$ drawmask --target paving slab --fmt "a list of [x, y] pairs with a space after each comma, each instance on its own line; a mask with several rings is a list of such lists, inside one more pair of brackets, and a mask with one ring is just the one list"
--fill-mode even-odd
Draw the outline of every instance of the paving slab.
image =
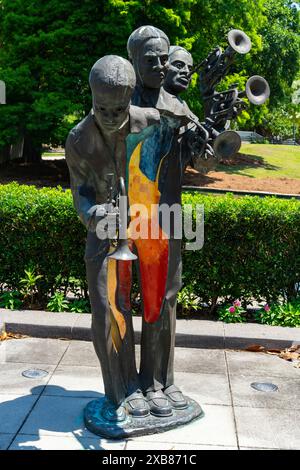
[[252, 323], [238, 324], [224, 324], [225, 348], [245, 348], [251, 344], [259, 344], [267, 348], [278, 347], [284, 348], [300, 342], [300, 328], [292, 328], [276, 326], [270, 326]]
[[207, 373], [218, 374], [227, 374], [224, 350], [214, 350], [204, 349], [206, 350], [183, 348], [176, 348], [175, 361], [175, 370], [179, 372]]
[[72, 340], [70, 343], [68, 348], [60, 364], [63, 366], [67, 365], [72, 366], [79, 366], [77, 365], [86, 366], [95, 366], [99, 367], [99, 361], [95, 352], [93, 344], [91, 342], [81, 341]]
[[78, 317], [73, 326], [72, 331], [72, 339], [77, 340], [91, 341], [92, 340], [91, 331], [91, 322], [92, 316], [90, 315], [83, 314], [79, 316]]
[[7, 450], [14, 437], [14, 434], [0, 434], [0, 450]]
[[64, 366], [59, 366], [55, 371], [48, 383], [43, 393], [43, 395], [71, 397], [82, 397], [101, 398], [104, 394], [104, 388], [101, 371], [100, 367]]
[[203, 445], [189, 444], [178, 444], [159, 442], [143, 442], [131, 440], [126, 443], [126, 450], [144, 450], [148, 451], [157, 450], [185, 450], [189, 451], [196, 450], [238, 450], [237, 446], [228, 447], [224, 446]]
[[31, 410], [33, 406], [38, 399], [38, 395], [20, 395], [4, 394], [0, 394], [0, 434], [5, 434], [16, 433], [19, 429], [24, 421]]
[[[300, 410], [300, 379], [295, 379], [276, 377], [268, 375], [257, 375], [254, 380], [253, 376], [246, 375], [236, 376], [237, 375], [231, 377], [231, 387], [234, 406], [244, 407], [265, 408], [276, 408], [279, 410], [283, 409]], [[252, 382], [272, 383], [278, 386], [278, 391], [274, 392], [263, 392], [255, 390], [251, 386]]]
[[156, 450], [173, 450], [175, 445], [175, 444], [171, 443], [161, 442], [143, 442], [132, 439], [127, 441], [125, 449], [128, 450], [145, 450], [149, 451]]
[[23, 338], [22, 340], [16, 339], [7, 340], [2, 343], [3, 350], [1, 354], [1, 359], [2, 363], [5, 362], [41, 364], [41, 363], [46, 364], [55, 365], [59, 362], [69, 345], [69, 341], [48, 339], [32, 338]]
[[203, 445], [185, 445], [175, 444], [174, 446], [174, 450], [218, 450], [222, 451], [227, 450], [238, 450], [238, 447], [236, 446], [223, 446]]
[[72, 337], [72, 331], [75, 324], [78, 319], [78, 315], [70, 312], [65, 312], [61, 313], [40, 311], [25, 310], [15, 311], [10, 311], [6, 309], [0, 309], [0, 315], [5, 323], [5, 328], [7, 332], [18, 332], [26, 335], [44, 338], [50, 337], [53, 338], [58, 338], [63, 337], [71, 339]]
[[230, 375], [242, 375], [254, 377], [264, 375], [270, 375], [270, 371], [272, 371], [272, 376], [275, 377], [300, 378], [300, 369], [293, 367], [293, 363], [282, 359], [275, 355], [271, 355], [263, 353], [240, 351], [230, 351], [226, 350], [226, 355]]
[[224, 323], [219, 321], [211, 322], [213, 321], [189, 319], [190, 320], [179, 319], [176, 324], [176, 346], [188, 348], [224, 348], [225, 344], [224, 331]]
[[[295, 343], [300, 345], [300, 328], [285, 328], [251, 323], [239, 324], [228, 324], [218, 321], [188, 319], [190, 320], [178, 319], [176, 325], [176, 346], [194, 348], [243, 348], [252, 343], [258, 343], [268, 347], [288, 347]], [[61, 337], [82, 340], [91, 340], [91, 314], [79, 314], [67, 312], [57, 313], [38, 311], [12, 311], [0, 308], [0, 321], [5, 323], [6, 330], [38, 337], [57, 338]], [[135, 334], [135, 341], [139, 344], [141, 335], [141, 317], [132, 316]]]
[[244, 447], [279, 449], [300, 449], [300, 410], [281, 410], [270, 408], [265, 408], [235, 407], [234, 409], [239, 439], [239, 446]]
[[49, 435], [85, 437], [95, 438], [95, 435], [88, 431], [85, 427], [83, 419], [83, 410], [86, 405], [92, 399], [88, 398], [82, 398], [55, 396], [41, 396], [33, 410], [20, 431], [20, 434]]
[[[275, 450], [270, 448], [266, 448], [260, 447], [261, 448], [255, 447], [239, 447], [239, 450], [248, 450], [246, 451], [255, 450], [264, 450], [262, 451], [269, 450], [273, 450], [273, 451]], [[280, 450], [281, 449], [274, 449], [276, 450]]]
[[194, 373], [175, 372], [175, 383], [182, 391], [182, 392], [198, 402], [201, 406], [205, 404], [231, 405], [231, 399], [228, 379], [226, 375]]
[[125, 441], [111, 441], [99, 438], [83, 438], [79, 436], [49, 436], [43, 435], [39, 436], [35, 435], [27, 435], [18, 435], [9, 448], [9, 450], [114, 450], [119, 451], [125, 449]]
[[135, 440], [145, 442], [149, 441], [154, 442], [161, 442], [177, 444], [217, 445], [233, 447], [237, 446], [237, 442], [233, 415], [231, 407], [215, 405], [202, 405], [205, 415], [205, 416], [187, 425], [174, 430], [149, 436], [143, 436], [135, 438]]
[[135, 352], [136, 364], [138, 371], [140, 367], [140, 360], [141, 356], [140, 349], [141, 351], [140, 345], [137, 345], [136, 343], [135, 348]]
[[[164, 433], [131, 439], [127, 442], [126, 449], [196, 450], [209, 449], [237, 449], [238, 445], [243, 449], [300, 449], [300, 371], [290, 363], [273, 355], [240, 351], [183, 348], [177, 347], [175, 355], [175, 382], [185, 393], [198, 401], [205, 411], [205, 417], [186, 426]], [[25, 338], [0, 342], [0, 356], [5, 345], [5, 358], [0, 365], [0, 431], [0, 448], [10, 444], [15, 433], [20, 430], [11, 448], [28, 449], [99, 449], [111, 444], [97, 437], [85, 428], [83, 420], [83, 410], [86, 404], [103, 392], [100, 366], [91, 342]], [[48, 378], [38, 381], [20, 376], [21, 371], [33, 367], [49, 370]], [[268, 393], [258, 392], [250, 388], [250, 383], [255, 381], [276, 383], [280, 392]], [[125, 448], [124, 440], [110, 443]], [[44, 362], [36, 362], [37, 357], [49, 358]], [[230, 375], [230, 388], [227, 375], [227, 365]], [[26, 356], [34, 359], [25, 363]], [[16, 357], [16, 362], [5, 361]], [[234, 405], [232, 409], [230, 391]], [[136, 348], [138, 357], [140, 348]]]
[[[8, 362], [6, 363], [2, 363], [0, 367], [0, 393], [5, 394], [23, 395], [28, 394], [40, 394], [50, 378], [52, 373], [55, 369], [55, 365], [44, 364], [22, 363], [14, 363]], [[37, 369], [37, 368], [48, 372], [47, 376], [40, 378], [27, 378], [22, 375], [22, 372], [31, 369]]]
[[[78, 340], [91, 341], [91, 314], [78, 314], [67, 312], [60, 313], [39, 311], [9, 311], [6, 309], [0, 309], [0, 316], [6, 327], [6, 331], [19, 333], [37, 337], [50, 338], [61, 338], [61, 337]], [[185, 347], [224, 348], [224, 328], [222, 322], [200, 320], [177, 320], [176, 346]], [[141, 332], [142, 318], [137, 316], [133, 316], [133, 322], [135, 337], [135, 342], [139, 344], [141, 337]]]
[[0, 342], [0, 363], [4, 363], [5, 362], [6, 354], [6, 349], [5, 342]]

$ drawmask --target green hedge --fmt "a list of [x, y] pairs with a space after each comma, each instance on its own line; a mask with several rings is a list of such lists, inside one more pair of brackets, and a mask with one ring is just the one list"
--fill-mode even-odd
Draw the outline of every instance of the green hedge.
[[[225, 196], [212, 196], [195, 193], [184, 193], [183, 202], [190, 204], [205, 204], [205, 243], [201, 251], [183, 251], [184, 272], [183, 277], [184, 285], [188, 291], [193, 292], [204, 302], [213, 307], [219, 299], [226, 301], [239, 298], [245, 303], [253, 299], [274, 302], [283, 297], [287, 300], [294, 298], [297, 294], [295, 286], [300, 282], [300, 201], [273, 198], [245, 197], [237, 198], [229, 194]], [[73, 208], [71, 195], [69, 190], [42, 188], [12, 184], [0, 186], [0, 221], [1, 227], [0, 250], [0, 286], [11, 289], [18, 289], [20, 279], [29, 265], [36, 267], [36, 273], [43, 276], [38, 282], [40, 299], [50, 295], [58, 288], [68, 289], [71, 276], [81, 280], [82, 287], [86, 290], [85, 269], [83, 260], [85, 237], [86, 233]]]
[[197, 252], [184, 252], [184, 273], [186, 285], [193, 284], [193, 290], [203, 301], [214, 305], [219, 297], [226, 300], [241, 299], [245, 305], [254, 299], [258, 301], [265, 300], [270, 303], [275, 302], [283, 298], [287, 300], [294, 298], [297, 294], [296, 284], [300, 282], [300, 201], [294, 199], [286, 200], [270, 197], [263, 198], [250, 196], [246, 196], [238, 198], [230, 194], [223, 196], [213, 196], [197, 194], [184, 194], [183, 203], [205, 203], [205, 241], [203, 249]]
[[72, 204], [72, 199], [70, 191], [64, 191], [60, 188], [56, 189], [49, 188], [37, 189], [32, 186], [20, 185], [13, 183], [6, 185], [0, 186], [0, 225], [1, 229], [0, 248], [0, 285], [5, 284], [10, 289], [20, 289], [19, 281], [24, 275], [24, 270], [30, 266], [34, 267], [36, 273], [43, 276], [37, 283], [40, 301], [47, 296], [51, 295], [59, 288], [68, 288], [70, 279], [73, 276], [82, 280], [82, 286], [86, 291], [85, 268], [83, 261], [85, 238], [85, 230], [75, 213]]

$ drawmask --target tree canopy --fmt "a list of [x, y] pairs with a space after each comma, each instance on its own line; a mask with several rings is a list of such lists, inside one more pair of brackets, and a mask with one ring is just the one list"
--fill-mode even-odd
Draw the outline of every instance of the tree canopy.
[[[211, 2], [204, 0], [48, 0], [44, 2], [37, 0], [0, 0], [0, 79], [6, 82], [8, 103], [0, 108], [0, 147], [17, 140], [20, 135], [25, 136], [26, 151], [34, 156], [40, 155], [42, 144], [63, 144], [69, 129], [89, 111], [91, 100], [88, 84], [88, 75], [91, 67], [98, 58], [109, 53], [127, 57], [126, 46], [128, 36], [137, 27], [147, 24], [153, 24], [167, 33], [172, 44], [179, 44], [190, 50], [196, 62], [202, 60], [215, 45], [227, 46], [226, 33], [232, 28], [242, 29], [250, 36], [253, 45], [251, 53], [244, 57], [238, 57], [233, 72], [240, 82], [252, 74], [262, 74], [271, 84], [270, 110], [283, 102], [288, 102], [292, 93], [291, 86], [299, 69], [299, 11], [290, 0], [215, 0]], [[201, 115], [201, 102], [195, 78], [186, 98], [192, 109]], [[269, 109], [265, 108], [254, 113], [250, 121], [244, 116], [241, 125], [263, 123]]]

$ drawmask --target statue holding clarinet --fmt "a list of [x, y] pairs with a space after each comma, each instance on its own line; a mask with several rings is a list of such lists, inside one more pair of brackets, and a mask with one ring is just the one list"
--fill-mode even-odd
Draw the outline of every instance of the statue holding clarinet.
[[[92, 315], [92, 339], [101, 366], [105, 395], [102, 399], [89, 402], [84, 411], [85, 423], [89, 430], [104, 437], [115, 439], [165, 431], [200, 418], [204, 415], [200, 405], [183, 393], [179, 384], [174, 384], [174, 358], [177, 294], [181, 287], [182, 262], [181, 257], [182, 241], [177, 229], [181, 221], [181, 213], [169, 213], [169, 219], [165, 220], [163, 208], [181, 207], [181, 187], [184, 170], [191, 161], [198, 168], [211, 168], [222, 158], [229, 158], [239, 150], [241, 143], [239, 135], [229, 129], [230, 123], [246, 107], [245, 96], [253, 103], [262, 104], [269, 96], [269, 84], [261, 77], [255, 76], [248, 79], [245, 92], [233, 87], [220, 93], [215, 88], [228, 72], [236, 53], [246, 54], [251, 49], [251, 40], [241, 30], [231, 30], [228, 35], [229, 47], [223, 52], [218, 46], [199, 64], [194, 65], [191, 54], [182, 47], [171, 45], [166, 34], [155, 26], [142, 26], [133, 32], [128, 39], [128, 59], [113, 55], [104, 56], [93, 65], [89, 77], [92, 96], [92, 110], [70, 133], [66, 143], [66, 158], [70, 173], [71, 189], [75, 208], [87, 231], [85, 260]], [[131, 289], [133, 270], [137, 271], [142, 310], [141, 359], [137, 368], [131, 306]], [[205, 117], [202, 122], [194, 115], [179, 95], [188, 88], [192, 75], [199, 72], [200, 95], [204, 103]]]

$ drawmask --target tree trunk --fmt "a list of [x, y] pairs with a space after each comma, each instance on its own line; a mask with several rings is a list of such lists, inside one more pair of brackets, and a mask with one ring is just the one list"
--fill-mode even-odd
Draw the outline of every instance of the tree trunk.
[[0, 151], [0, 164], [2, 164], [7, 163], [10, 159], [10, 146], [6, 145], [8, 146], [3, 147]]
[[35, 164], [40, 162], [41, 160], [42, 150], [41, 146], [35, 145], [31, 139], [27, 136], [25, 136], [24, 143], [24, 147], [23, 154], [24, 162], [28, 164]]

